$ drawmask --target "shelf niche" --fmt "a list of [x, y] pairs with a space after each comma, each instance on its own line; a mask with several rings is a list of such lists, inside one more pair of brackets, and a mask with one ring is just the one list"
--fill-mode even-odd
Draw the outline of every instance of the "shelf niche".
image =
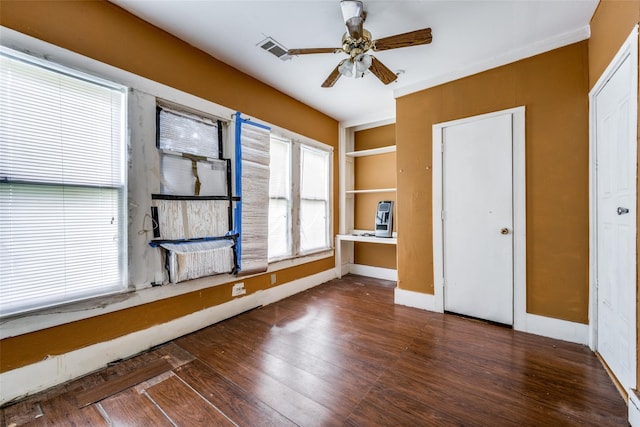
[[[345, 133], [342, 164], [344, 168], [341, 214], [341, 234], [336, 237], [337, 254], [340, 254], [339, 264], [342, 271], [368, 275], [397, 281], [396, 246], [397, 241], [395, 236], [397, 219], [396, 188], [396, 162], [395, 123], [388, 122], [380, 125], [362, 126], [354, 128], [347, 128]], [[384, 199], [394, 201], [394, 238], [379, 238], [361, 235], [366, 233], [373, 234], [377, 204]]]

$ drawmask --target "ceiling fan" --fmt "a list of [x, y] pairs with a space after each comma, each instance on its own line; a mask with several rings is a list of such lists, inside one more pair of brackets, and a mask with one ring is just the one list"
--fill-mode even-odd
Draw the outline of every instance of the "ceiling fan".
[[362, 0], [342, 0], [340, 4], [347, 31], [342, 38], [342, 48], [313, 48], [291, 49], [286, 52], [291, 55], [326, 53], [336, 53], [343, 52], [350, 56], [341, 61], [322, 84], [321, 86], [326, 88], [331, 87], [337, 82], [341, 75], [348, 77], [363, 77], [369, 71], [375, 75], [385, 85], [389, 84], [397, 79], [397, 75], [372, 55], [367, 53], [370, 49], [375, 52], [430, 43], [432, 40], [431, 27], [373, 40], [370, 32], [362, 27], [366, 18]]

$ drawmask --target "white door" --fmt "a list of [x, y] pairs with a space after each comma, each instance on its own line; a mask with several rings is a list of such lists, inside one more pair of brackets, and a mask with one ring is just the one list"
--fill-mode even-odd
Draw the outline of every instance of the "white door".
[[636, 307], [636, 166], [637, 156], [634, 114], [631, 105], [637, 95], [633, 87], [632, 59], [627, 57], [610, 79], [595, 96], [595, 101], [592, 105], [595, 109], [596, 157], [596, 213], [597, 339], [597, 349], [617, 378], [626, 389], [635, 388], [636, 378], [635, 337]]
[[513, 237], [512, 114], [505, 114], [450, 126], [443, 129], [443, 192], [444, 310], [511, 325], [513, 324]]

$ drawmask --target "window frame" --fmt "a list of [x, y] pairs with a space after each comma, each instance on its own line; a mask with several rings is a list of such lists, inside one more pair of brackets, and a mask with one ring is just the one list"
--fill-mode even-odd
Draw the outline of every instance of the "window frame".
[[[331, 208], [332, 194], [331, 190], [333, 181], [332, 178], [332, 160], [331, 151], [318, 148], [304, 143], [300, 143], [299, 148], [299, 166], [298, 170], [300, 175], [299, 196], [298, 198], [299, 206], [298, 212], [301, 212], [302, 200], [315, 201], [322, 201], [326, 203], [325, 208], [326, 225], [325, 230], [325, 240], [327, 246], [312, 248], [307, 250], [303, 250], [301, 240], [302, 225], [300, 219], [298, 221], [299, 225], [298, 230], [298, 253], [301, 255], [311, 254], [324, 251], [332, 247], [331, 240], [331, 231], [332, 227], [331, 214], [332, 210]], [[308, 198], [303, 197], [302, 192], [302, 152], [304, 149], [325, 155], [327, 159], [326, 172], [327, 179], [326, 186], [326, 199]]]
[[[289, 161], [287, 166], [288, 178], [288, 192], [287, 197], [281, 197], [269, 195], [269, 209], [268, 214], [271, 214], [271, 200], [286, 200], [286, 237], [287, 249], [285, 255], [268, 256], [268, 261], [269, 263], [291, 258], [293, 254], [293, 241], [294, 237], [292, 233], [293, 200], [294, 200], [292, 187], [294, 179], [292, 175], [292, 169], [293, 145], [291, 139], [278, 136], [272, 133], [270, 136], [270, 145], [274, 139], [279, 142], [287, 145], [288, 157]], [[269, 215], [269, 223], [271, 223], [271, 218]]]
[[[2, 185], [25, 187], [24, 191], [30, 192], [29, 187], [43, 189], [34, 192], [31, 201], [55, 191], [60, 192], [58, 203], [66, 204], [65, 193], [76, 191], [90, 191], [85, 197], [102, 199], [104, 191], [115, 193], [117, 220], [117, 238], [116, 261], [110, 266], [117, 269], [117, 280], [109, 284], [105, 282], [102, 286], [85, 291], [74, 292], [64, 298], [56, 297], [60, 292], [39, 295], [37, 304], [20, 304], [16, 308], [0, 313], [2, 319], [26, 315], [56, 307], [64, 306], [119, 294], [129, 291], [129, 273], [128, 269], [129, 257], [128, 248], [129, 244], [128, 231], [128, 163], [127, 148], [129, 143], [127, 130], [129, 106], [128, 88], [123, 84], [101, 77], [94, 73], [76, 70], [68, 66], [5, 46], [0, 46], [0, 53], [7, 58], [45, 70], [49, 73], [61, 75], [74, 81], [102, 87], [119, 94], [118, 104], [120, 104], [118, 123], [119, 135], [117, 146], [111, 141], [109, 145], [117, 155], [119, 176], [118, 182], [108, 184], [91, 182], [87, 179], [79, 182], [65, 183], [64, 176], [56, 180], [35, 177], [15, 180], [8, 178], [1, 181]], [[60, 227], [71, 225], [71, 229], [78, 231], [79, 224], [66, 216], [61, 221]], [[97, 260], [93, 267], [102, 265]], [[51, 287], [52, 291], [59, 288]]]
[[[227, 183], [230, 178], [227, 174], [227, 160], [224, 156], [224, 145], [226, 130], [228, 123], [225, 119], [214, 115], [196, 111], [184, 105], [173, 103], [157, 98], [155, 122], [156, 120], [156, 146], [159, 158], [159, 171], [161, 178], [160, 189], [158, 194], [166, 196], [212, 197], [231, 197]], [[174, 121], [181, 120], [192, 121], [205, 126], [211, 126], [215, 128], [214, 140], [206, 141], [212, 144], [212, 151], [208, 153], [200, 153], [178, 149], [181, 147], [171, 147], [163, 146], [163, 131], [162, 116], [163, 112], [174, 117]], [[201, 186], [211, 185], [211, 182], [204, 183], [202, 177], [197, 177], [200, 182], [198, 186], [194, 180], [194, 190], [183, 193], [176, 192], [170, 184], [174, 184], [179, 187], [189, 183], [179, 182], [165, 183], [161, 181], [166, 178], [164, 161], [169, 159], [176, 160], [183, 160], [187, 162], [195, 162], [199, 165], [206, 165], [212, 169], [217, 168], [224, 176], [224, 188], [214, 194], [201, 194]], [[219, 183], [214, 183], [212, 187], [218, 187]], [[191, 172], [192, 177], [195, 181], [196, 176]], [[219, 168], [224, 162], [224, 169]], [[166, 127], [171, 127], [169, 123]]]
[[[290, 164], [291, 194], [289, 226], [290, 242], [289, 255], [284, 257], [276, 257], [267, 259], [270, 264], [280, 261], [305, 257], [333, 250], [332, 233], [334, 220], [333, 215], [333, 190], [334, 182], [333, 147], [323, 143], [277, 128], [272, 128], [271, 137], [280, 140], [290, 141]], [[325, 153], [327, 157], [327, 187], [326, 226], [325, 230], [327, 246], [303, 251], [301, 247], [301, 229], [300, 210], [302, 198], [301, 192], [302, 170], [302, 151], [305, 147], [313, 151]]]

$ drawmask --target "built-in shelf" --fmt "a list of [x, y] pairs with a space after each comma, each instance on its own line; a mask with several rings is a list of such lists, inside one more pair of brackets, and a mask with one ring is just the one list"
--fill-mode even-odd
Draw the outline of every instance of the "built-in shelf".
[[[356, 149], [356, 132], [391, 124], [395, 121], [391, 119], [366, 125], [341, 128], [339, 149], [340, 197], [340, 234], [335, 236], [336, 269], [338, 277], [347, 272], [389, 280], [397, 280], [397, 269], [357, 264], [354, 251], [357, 246], [364, 244], [374, 251], [380, 251], [386, 248], [392, 250], [397, 244], [396, 232], [390, 238], [376, 237], [373, 230], [356, 230], [355, 215], [356, 206], [368, 206], [367, 209], [374, 208], [375, 198], [395, 201], [397, 188], [378, 188], [382, 185], [395, 185], [391, 175], [395, 175], [395, 154], [398, 150], [395, 144], [395, 136], [384, 131], [379, 138], [366, 137], [367, 145], [363, 144], [360, 146], [377, 147], [368, 149]], [[367, 175], [359, 176], [360, 180], [356, 183], [355, 169], [361, 167], [366, 171], [372, 168], [380, 168], [380, 172], [375, 169], [367, 171]], [[369, 227], [373, 225], [365, 221], [360, 227]], [[377, 161], [370, 164], [366, 158]], [[379, 142], [390, 145], [378, 146]], [[373, 244], [384, 245], [373, 248]], [[382, 142], [382, 138], [386, 138], [386, 142]], [[392, 154], [390, 158], [385, 154]], [[370, 218], [373, 220], [373, 211]]]
[[[354, 230], [349, 234], [340, 234], [336, 235], [336, 243], [335, 248], [337, 272], [338, 277], [342, 277], [342, 262], [343, 242], [356, 242], [380, 244], [397, 245], [397, 238], [396, 233], [393, 233], [393, 237], [388, 238], [382, 237], [376, 237], [373, 235], [362, 235], [365, 234], [374, 234], [374, 231], [358, 230]], [[389, 277], [388, 280], [397, 280], [397, 274], [393, 269], [393, 278]], [[380, 271], [385, 269], [374, 269], [375, 271]], [[384, 278], [381, 276], [375, 276], [377, 277]]]
[[358, 234], [348, 234], [344, 235], [336, 235], [337, 240], [347, 241], [362, 242], [371, 243], [386, 244], [397, 245], [397, 238], [395, 237], [388, 238], [382, 237], [369, 236], [365, 236]]
[[353, 157], [358, 157], [369, 156], [387, 153], [394, 152], [396, 151], [396, 144], [391, 146], [387, 146], [378, 148], [349, 152], [345, 153], [346, 156]]
[[350, 194], [372, 193], [374, 193], [396, 192], [396, 188], [384, 188], [382, 189], [375, 189], [355, 190], [346, 190], [345, 193]]

